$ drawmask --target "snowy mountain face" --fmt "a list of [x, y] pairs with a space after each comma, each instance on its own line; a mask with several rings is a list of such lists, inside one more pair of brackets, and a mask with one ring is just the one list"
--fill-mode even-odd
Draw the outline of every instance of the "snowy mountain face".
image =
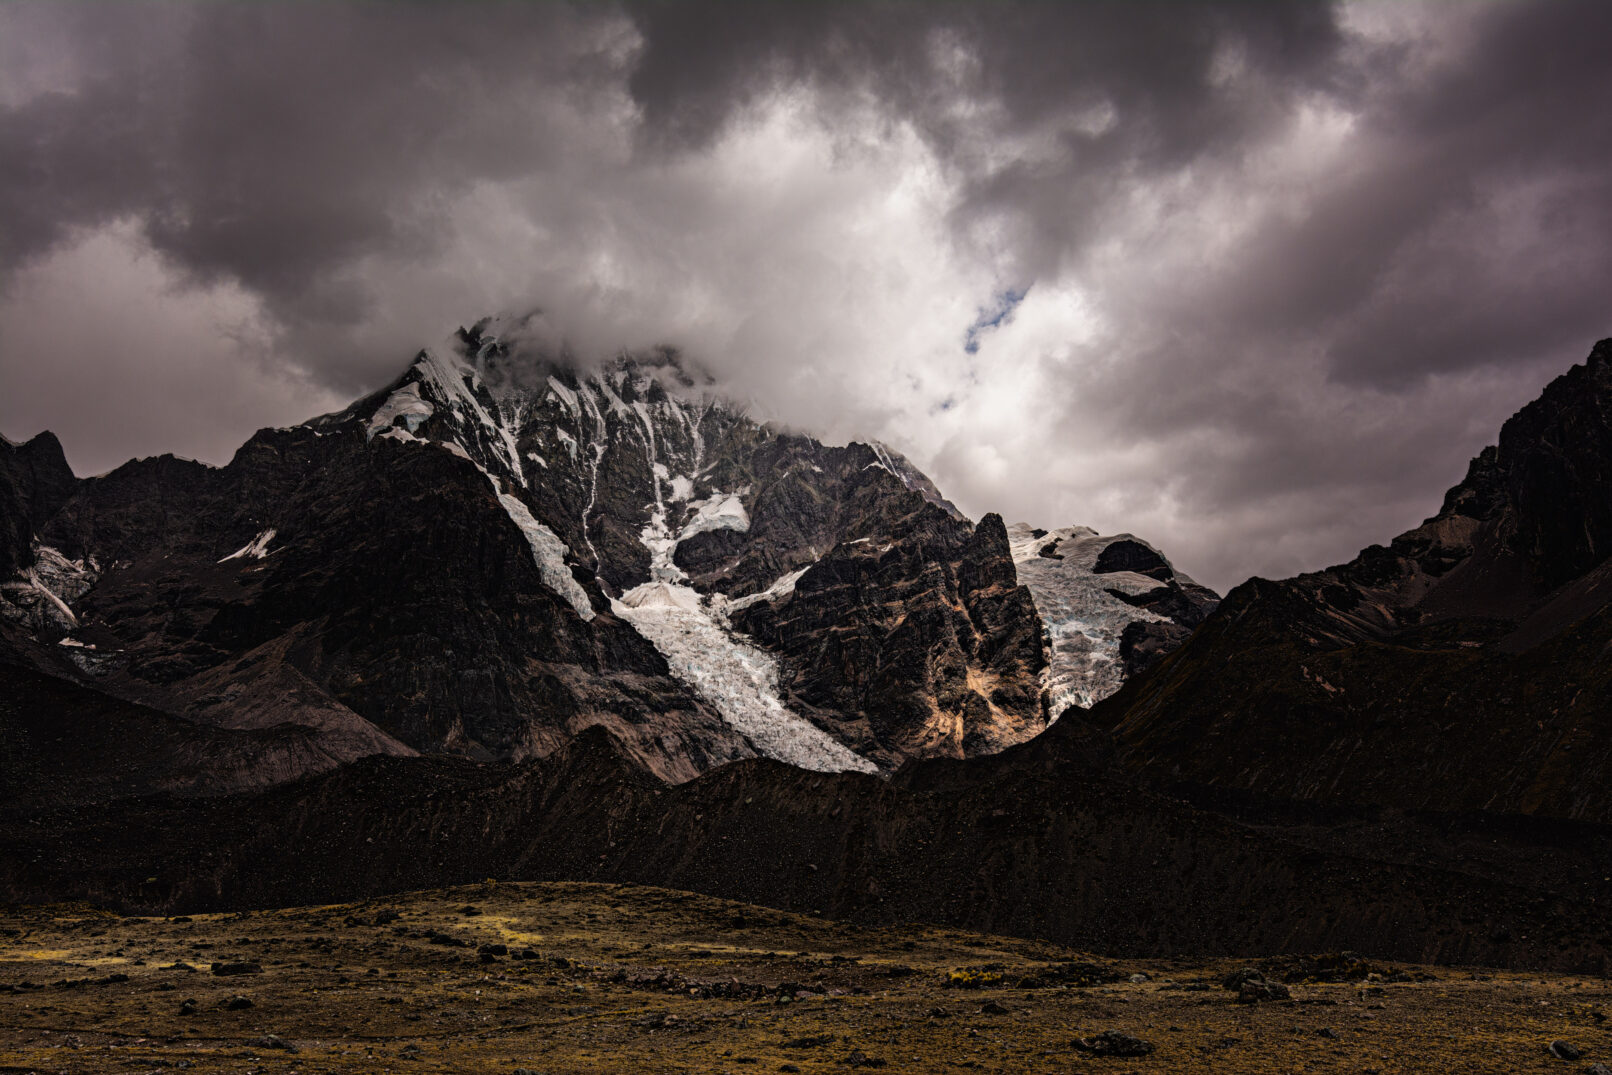
[[[584, 583], [606, 598], [609, 614], [629, 623], [661, 652], [669, 671], [757, 752], [808, 768], [876, 770], [914, 756], [961, 756], [1023, 740], [1045, 726], [1036, 680], [1044, 658], [1022, 644], [1009, 658], [981, 652], [990, 629], [972, 619], [946, 567], [968, 544], [974, 529], [909, 462], [880, 444], [833, 448], [761, 425], [693, 379], [672, 353], [617, 361], [589, 371], [510, 350], [486, 324], [461, 333], [453, 350], [424, 353], [391, 388], [315, 425], [330, 430], [361, 424], [368, 441], [385, 440], [459, 454], [475, 465], [530, 545], [543, 579], [587, 621], [597, 614]], [[875, 629], [869, 659], [884, 691], [869, 693], [860, 665], [833, 670], [840, 689], [823, 698], [806, 688], [822, 680], [821, 653], [843, 626], [839, 599], [830, 618], [767, 648], [743, 628], [765, 610], [813, 607], [818, 591], [796, 587], [846, 544], [888, 549], [898, 532], [922, 538], [922, 549], [882, 584], [930, 578], [939, 560], [942, 592], [950, 592], [963, 614], [934, 633], [890, 633], [902, 605], [898, 594], [875, 594], [876, 603], [897, 616]], [[870, 717], [870, 709], [898, 697], [904, 717], [894, 720]], [[1028, 599], [1018, 611], [1020, 629], [1033, 622]]]
[[1049, 708], [1054, 719], [1071, 705], [1088, 708], [1117, 691], [1124, 681], [1184, 639], [1218, 604], [1217, 595], [1176, 571], [1157, 550], [1128, 534], [1103, 537], [1087, 527], [1075, 527], [1046, 531], [1019, 522], [1007, 530], [1017, 577], [1029, 589], [1046, 628], [1050, 659], [1045, 679]]
[[315, 768], [371, 753], [449, 752], [486, 760], [545, 756], [591, 725], [604, 725], [650, 771], [677, 781], [734, 759], [762, 755], [814, 770], [886, 771], [913, 757], [987, 754], [1039, 733], [1052, 710], [1104, 696], [1150, 651], [1171, 642], [1208, 591], [1142, 563], [1099, 564], [1135, 540], [1009, 530], [994, 515], [972, 525], [907, 460], [879, 443], [833, 447], [756, 422], [664, 350], [587, 369], [499, 338], [508, 325], [486, 321], [419, 355], [396, 382], [339, 413], [254, 436], [223, 469], [164, 457], [133, 462], [95, 480], [72, 479], [56, 445], [5, 446], [11, 575], [0, 591], [0, 656], [166, 713], [244, 733], [291, 723], [316, 730]]

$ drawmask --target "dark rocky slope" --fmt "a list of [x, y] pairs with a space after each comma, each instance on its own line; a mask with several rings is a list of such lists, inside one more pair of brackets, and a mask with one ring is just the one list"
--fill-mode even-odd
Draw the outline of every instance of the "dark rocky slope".
[[1187, 644], [1098, 708], [1090, 719], [1115, 730], [1127, 766], [1159, 781], [1242, 790], [1274, 798], [1363, 803], [1423, 810], [1482, 810], [1612, 823], [1612, 607], [1612, 345], [1602, 340], [1584, 365], [1574, 367], [1504, 425], [1497, 446], [1483, 450], [1435, 516], [1419, 527], [1340, 566], [1280, 583], [1255, 579], [1233, 591]]

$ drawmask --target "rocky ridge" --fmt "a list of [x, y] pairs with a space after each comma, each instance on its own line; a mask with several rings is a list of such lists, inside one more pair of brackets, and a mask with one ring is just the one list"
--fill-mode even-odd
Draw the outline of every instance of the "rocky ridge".
[[1420, 810], [1483, 810], [1612, 823], [1612, 678], [1604, 657], [1612, 641], [1612, 340], [1606, 340], [1503, 425], [1497, 444], [1481, 452], [1435, 514], [1420, 526], [1339, 566], [1281, 582], [1255, 579], [1238, 587], [1185, 645], [1096, 709], [1090, 719], [1117, 734], [1127, 765], [1160, 780], [1282, 799], [1360, 803]]

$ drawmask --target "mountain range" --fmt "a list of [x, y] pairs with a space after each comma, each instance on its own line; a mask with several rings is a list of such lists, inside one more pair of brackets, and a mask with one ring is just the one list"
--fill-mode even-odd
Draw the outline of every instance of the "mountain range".
[[879, 443], [835, 447], [754, 421], [668, 351], [585, 369], [510, 346], [494, 332], [521, 328], [487, 321], [418, 356], [397, 381], [339, 413], [255, 435], [222, 469], [168, 457], [135, 461], [93, 480], [73, 477], [53, 436], [4, 447], [8, 531], [0, 605], [11, 660], [194, 723], [238, 730], [306, 729], [280, 773], [296, 776], [372, 754], [446, 753], [492, 762], [545, 756], [586, 727], [602, 725], [655, 774], [680, 781], [728, 761], [762, 755], [821, 770], [887, 771], [914, 757], [971, 757], [1031, 738], [1071, 701], [1087, 704], [1117, 689], [1129, 664], [1184, 634], [1218, 600], [1135, 538], [1071, 530], [1043, 537], [965, 519], [910, 462]]
[[965, 519], [911, 463], [877, 442], [835, 446], [755, 421], [671, 350], [586, 368], [523, 346], [520, 322], [493, 320], [419, 356], [397, 381], [339, 413], [256, 435], [221, 469], [164, 457], [78, 480], [50, 435], [0, 447], [0, 673], [5, 679], [0, 889], [13, 899], [90, 898], [121, 907], [168, 911], [322, 901], [484, 877], [634, 880], [869, 921], [941, 921], [1133, 953], [1251, 953], [1350, 947], [1388, 957], [1608, 971], [1612, 832], [1608, 579], [1612, 524], [1612, 341], [1604, 341], [1509, 421], [1427, 523], [1342, 565], [1282, 582], [1252, 579], [1220, 601], [1138, 537]]

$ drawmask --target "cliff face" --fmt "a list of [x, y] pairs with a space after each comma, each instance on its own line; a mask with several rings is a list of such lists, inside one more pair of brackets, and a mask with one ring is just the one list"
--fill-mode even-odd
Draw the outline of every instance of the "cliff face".
[[73, 493], [78, 483], [66, 461], [61, 445], [53, 434], [45, 431], [22, 445], [0, 437], [0, 579], [9, 579], [27, 570], [33, 563], [32, 536], [41, 525], [52, 517]]

